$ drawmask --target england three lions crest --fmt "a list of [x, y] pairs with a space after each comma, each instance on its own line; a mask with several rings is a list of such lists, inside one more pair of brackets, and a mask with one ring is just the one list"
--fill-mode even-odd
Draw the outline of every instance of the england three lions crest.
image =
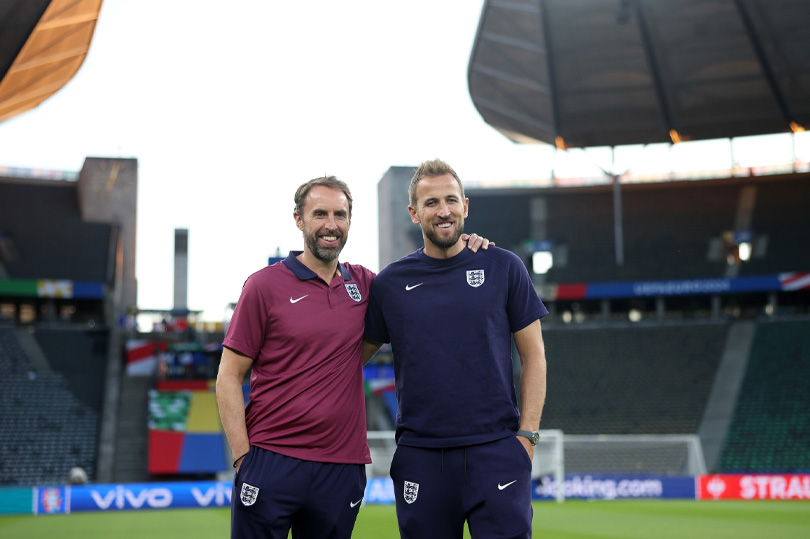
[[345, 284], [346, 289], [350, 298], [358, 303], [362, 301], [362, 296], [357, 285], [358, 284]]
[[479, 287], [484, 283], [485, 279], [485, 274], [483, 268], [478, 270], [467, 270], [466, 272], [467, 282], [470, 286], [475, 287]]
[[412, 504], [416, 501], [418, 494], [419, 484], [407, 481], [404, 481], [404, 499], [408, 504]]
[[243, 483], [240, 494], [240, 499], [244, 506], [251, 506], [255, 503], [260, 489], [257, 487], [250, 485], [246, 483]]

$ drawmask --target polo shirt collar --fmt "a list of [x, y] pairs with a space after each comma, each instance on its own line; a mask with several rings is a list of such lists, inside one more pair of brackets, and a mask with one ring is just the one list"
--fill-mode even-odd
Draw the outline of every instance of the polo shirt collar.
[[[304, 251], [290, 251], [288, 257], [283, 260], [283, 264], [299, 278], [299, 280], [309, 280], [318, 277], [316, 273], [311, 270], [298, 260], [297, 256], [301, 254]], [[351, 275], [347, 268], [342, 263], [338, 262], [338, 269], [344, 281], [352, 281]]]

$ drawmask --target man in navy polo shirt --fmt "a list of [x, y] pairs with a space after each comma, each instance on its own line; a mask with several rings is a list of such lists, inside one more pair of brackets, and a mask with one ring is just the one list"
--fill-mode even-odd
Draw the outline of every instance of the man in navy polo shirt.
[[[296, 190], [294, 219], [304, 238], [304, 251], [290, 253], [286, 259], [248, 276], [224, 339], [216, 389], [221, 420], [230, 445], [236, 470], [232, 500], [232, 538], [287, 538], [291, 529], [295, 538], [350, 538], [366, 486], [365, 464], [369, 463], [361, 354], [361, 341], [373, 272], [361, 266], [338, 262], [338, 256], [348, 238], [353, 200], [348, 185], [332, 176], [308, 181]], [[251, 367], [249, 404], [245, 409], [241, 383]], [[476, 236], [470, 242], [470, 249], [486, 248], [489, 242]]]
[[[511, 252], [494, 247], [473, 256], [464, 246], [461, 237], [469, 203], [457, 174], [448, 164], [436, 159], [421, 164], [409, 186], [409, 210], [413, 222], [421, 226], [425, 247], [385, 267], [373, 281], [365, 325], [363, 358], [366, 362], [384, 341], [392, 344], [398, 405], [396, 439], [398, 444], [391, 466], [401, 538], [426, 538], [461, 539], [466, 519], [472, 537], [531, 538], [531, 464], [546, 392], [546, 365], [540, 320], [548, 312], [538, 297], [523, 262]], [[521, 362], [519, 410], [513, 380], [511, 346], [513, 337]]]

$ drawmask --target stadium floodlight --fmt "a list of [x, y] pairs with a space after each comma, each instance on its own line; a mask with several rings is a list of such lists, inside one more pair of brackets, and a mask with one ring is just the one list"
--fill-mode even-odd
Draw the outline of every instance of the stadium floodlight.
[[546, 274], [553, 265], [553, 254], [549, 251], [535, 251], [532, 256], [532, 260], [533, 272], [536, 274]]
[[749, 261], [751, 254], [751, 244], [747, 242], [743, 242], [738, 245], [738, 256], [741, 261]]

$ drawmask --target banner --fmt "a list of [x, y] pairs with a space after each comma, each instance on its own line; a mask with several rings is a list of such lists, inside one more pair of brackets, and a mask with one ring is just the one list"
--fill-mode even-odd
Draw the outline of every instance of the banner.
[[67, 280], [45, 279], [34, 280], [24, 279], [1, 279], [0, 284], [0, 295], [10, 296], [78, 299], [104, 299], [104, 283], [82, 282]]
[[680, 280], [611, 282], [603, 283], [562, 283], [545, 285], [540, 293], [543, 300], [568, 300], [646, 297], [664, 297], [690, 295], [707, 295], [776, 291], [792, 291], [810, 288], [810, 272], [790, 272], [788, 273], [728, 278], [684, 279]]
[[364, 504], [372, 503], [377, 504], [395, 504], [395, 498], [393, 482], [390, 478], [376, 477], [374, 478], [368, 478], [364, 496]]
[[70, 512], [70, 487], [34, 487], [34, 494], [35, 499], [34, 506], [34, 514], [38, 515], [43, 514], [65, 514]]
[[168, 350], [168, 346], [166, 342], [140, 339], [132, 339], [127, 341], [126, 346], [126, 371], [128, 376], [152, 376], [157, 372], [159, 356], [163, 354]]
[[[566, 498], [614, 500], [615, 499], [642, 498], [695, 499], [695, 477], [661, 477], [597, 474], [585, 475], [569, 474], [565, 476], [564, 491]], [[393, 504], [395, 500], [393, 483], [390, 478], [368, 478], [365, 494], [364, 503]], [[533, 481], [532, 500], [556, 500], [556, 482], [553, 476], [545, 476]]]
[[[694, 477], [664, 477], [614, 474], [566, 474], [563, 487], [566, 499], [646, 499], [751, 500], [810, 500], [810, 474], [723, 474]], [[213, 481], [110, 484], [36, 487], [32, 489], [6, 489], [16, 500], [14, 510], [9, 506], [6, 514], [24, 513], [21, 507], [27, 503], [36, 515], [63, 514], [80, 511], [113, 511], [182, 508], [230, 507], [232, 488], [231, 482]], [[369, 478], [364, 495], [364, 504], [393, 504], [395, 500], [393, 481], [389, 478]], [[556, 483], [552, 475], [533, 481], [532, 500], [553, 500], [556, 496]], [[10, 501], [0, 496], [6, 506]], [[33, 509], [30, 504], [33, 489]]]
[[188, 482], [90, 485], [69, 487], [70, 503], [69, 511], [109, 511], [176, 508], [225, 507], [230, 507], [232, 485], [228, 482], [209, 481], [211, 482]]
[[[606, 500], [638, 498], [657, 499], [663, 498], [678, 499], [695, 499], [695, 482], [693, 477], [673, 477], [639, 476], [623, 474], [566, 474], [563, 487], [564, 498], [589, 499], [602, 499]], [[535, 481], [532, 498], [536, 500], [550, 500], [556, 498], [557, 484], [553, 476], [545, 476]]]
[[718, 475], [705, 475], [697, 478], [697, 499], [708, 500], [728, 499], [733, 500], [810, 500], [810, 474], [722, 474]]

